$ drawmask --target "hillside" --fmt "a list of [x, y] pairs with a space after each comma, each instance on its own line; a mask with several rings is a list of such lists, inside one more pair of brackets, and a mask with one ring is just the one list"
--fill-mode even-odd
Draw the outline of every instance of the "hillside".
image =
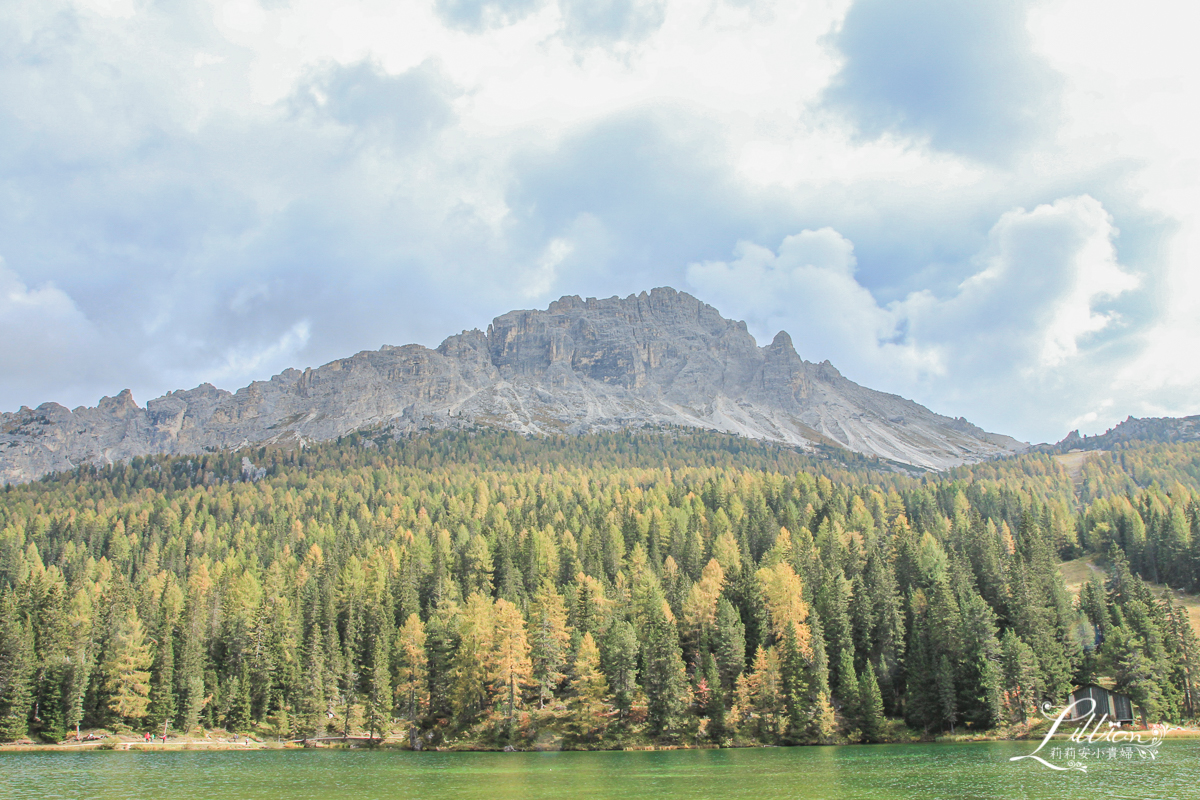
[[[1154, 463], [1189, 464], [1198, 444], [1125, 447], [1090, 501], [1081, 499], [1065, 466], [1039, 452], [912, 478], [863, 456], [817, 458], [785, 446], [683, 428], [534, 437], [485, 429], [371, 438], [357, 434], [301, 449], [263, 447], [190, 456], [158, 456], [60, 474], [0, 491], [0, 742], [30, 735], [57, 742], [77, 725], [116, 731], [223, 729], [265, 737], [388, 736], [410, 748], [582, 748], [874, 741], [962, 729], [1018, 732], [1041, 702], [1060, 703], [1074, 684], [1102, 674], [1131, 695], [1153, 721], [1194, 718], [1200, 687], [1184, 666], [1200, 657], [1184, 608], [1159, 596], [1153, 584], [1200, 590], [1200, 490], [1185, 470], [1169, 487]], [[1108, 581], [1069, 591], [1078, 571], [1101, 553]]]

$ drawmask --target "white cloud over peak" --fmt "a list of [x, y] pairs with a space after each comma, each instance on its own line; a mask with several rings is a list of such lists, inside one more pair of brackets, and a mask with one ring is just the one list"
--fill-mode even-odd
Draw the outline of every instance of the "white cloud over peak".
[[[986, 247], [972, 260], [978, 270], [945, 296], [924, 289], [883, 305], [856, 278], [852, 243], [830, 227], [785, 237], [777, 252], [746, 242], [739, 243], [732, 262], [701, 262], [688, 267], [688, 281], [703, 298], [723, 303], [728, 312], [745, 318], [758, 338], [768, 340], [777, 329], [788, 329], [800, 353], [811, 360], [830, 359], [851, 377], [865, 384], [914, 397], [946, 413], [959, 409], [978, 421], [1002, 429], [1023, 428], [1036, 438], [1054, 439], [1066, 424], [1096, 410], [1095, 383], [1117, 366], [1108, 350], [1112, 337], [1121, 335], [1126, 322], [1108, 303], [1139, 287], [1139, 279], [1117, 263], [1112, 219], [1093, 197], [1062, 198], [1051, 204], [1005, 212], [991, 230]], [[1038, 407], [1055, 409], [1041, 423], [1031, 421], [1026, 415]]]

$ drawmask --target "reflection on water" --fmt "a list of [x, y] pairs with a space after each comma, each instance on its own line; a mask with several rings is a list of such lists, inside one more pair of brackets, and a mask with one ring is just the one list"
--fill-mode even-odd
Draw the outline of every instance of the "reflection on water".
[[220, 798], [231, 800], [485, 800], [640, 799], [666, 800], [803, 798], [807, 800], [871, 799], [968, 800], [1034, 798], [1135, 798], [1139, 800], [1200, 798], [1200, 741], [1167, 741], [1156, 761], [1096, 762], [1086, 774], [1054, 772], [1029, 761], [1010, 763], [1007, 758], [1032, 751], [1037, 743], [823, 747], [652, 752], [549, 753], [427, 753], [344, 751], [0, 753], [0, 797], [33, 798], [182, 800]]

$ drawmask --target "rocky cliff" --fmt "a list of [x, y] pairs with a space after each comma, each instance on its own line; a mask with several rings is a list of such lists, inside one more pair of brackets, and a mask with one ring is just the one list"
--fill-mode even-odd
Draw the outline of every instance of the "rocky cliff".
[[742, 322], [723, 319], [717, 310], [687, 294], [662, 288], [621, 299], [563, 297], [545, 310], [513, 311], [495, 319], [485, 333], [475, 329], [449, 337], [435, 351], [419, 345], [387, 346], [302, 371], [292, 369], [231, 393], [208, 385], [172, 392], [138, 407], [128, 390], [101, 400], [97, 407], [69, 410], [53, 402], [0, 415], [0, 482], [19, 482], [86, 463], [107, 463], [143, 454], [190, 453], [242, 446], [330, 439], [358, 429], [385, 425], [398, 432], [479, 424], [531, 433], [570, 432], [670, 424], [706, 428], [806, 447], [822, 442], [935, 470], [1021, 450], [1024, 445], [1009, 437], [988, 433], [963, 420], [942, 416], [904, 398], [867, 389], [843, 377], [831, 364], [805, 362], [782, 331], [768, 346], [759, 347]]
[[1200, 416], [1173, 418], [1135, 418], [1131, 416], [1103, 434], [1081, 437], [1078, 430], [1073, 431], [1055, 445], [1045, 445], [1038, 448], [1048, 452], [1063, 453], [1075, 450], [1107, 450], [1122, 442], [1147, 442], [1172, 443], [1200, 441]]

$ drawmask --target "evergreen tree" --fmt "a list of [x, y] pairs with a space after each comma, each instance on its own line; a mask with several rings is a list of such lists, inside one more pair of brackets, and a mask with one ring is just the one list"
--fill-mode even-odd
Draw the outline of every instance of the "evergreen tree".
[[458, 650], [457, 618], [458, 609], [455, 604], [448, 602], [436, 606], [430, 614], [426, 628], [426, 643], [429, 696], [429, 714], [435, 720], [448, 720], [453, 716], [452, 691], [454, 675], [454, 657]]
[[366, 721], [369, 735], [373, 738], [377, 731], [385, 731], [391, 718], [391, 711], [394, 705], [391, 678], [391, 652], [394, 633], [390, 609], [385, 606], [380, 596], [369, 601], [367, 615], [367, 627], [364, 645], [365, 659], [362, 672], [365, 680]]
[[227, 710], [224, 716], [224, 726], [228, 731], [236, 732], [248, 730], [251, 723], [251, 711], [250, 684], [248, 671], [244, 661], [240, 673], [232, 677], [228, 687], [229, 698]]
[[175, 646], [174, 625], [171, 619], [163, 617], [158, 627], [154, 650], [154, 659], [151, 670], [150, 702], [146, 721], [156, 728], [163, 725], [175, 717], [176, 711], [175, 697], [174, 652]]
[[206, 566], [202, 562], [189, 578], [185, 620], [182, 632], [181, 657], [175, 673], [178, 689], [180, 721], [178, 726], [186, 732], [195, 727], [199, 722], [201, 712], [206, 702], [204, 675], [206, 665], [205, 614], [211, 583]]
[[566, 677], [564, 670], [570, 641], [565, 604], [553, 581], [548, 578], [543, 581], [530, 606], [529, 643], [533, 674], [539, 689], [538, 703], [540, 708], [544, 707], [547, 700], [553, 697], [560, 684]]
[[1122, 625], [1113, 625], [1102, 650], [1115, 678], [1117, 691], [1128, 695], [1141, 711], [1143, 723], [1147, 722], [1147, 718], [1157, 718], [1161, 710], [1162, 699], [1162, 688], [1155, 673], [1155, 664], [1146, 657], [1142, 645], [1137, 636]]
[[859, 726], [864, 742], [882, 742], [886, 728], [886, 719], [884, 715], [882, 698], [873, 665], [868, 661], [865, 673], [858, 680], [860, 690], [858, 702], [859, 718]]
[[725, 691], [731, 691], [746, 665], [746, 628], [733, 604], [727, 598], [723, 597], [718, 601], [716, 619], [716, 629], [714, 645], [714, 653], [722, 687]]
[[1036, 709], [1038, 690], [1038, 678], [1039, 672], [1036, 657], [1030, 647], [1018, 637], [1014, 630], [1010, 629], [1004, 633], [1001, 643], [1003, 670], [1003, 705], [1006, 710], [1008, 721], [1012, 723], [1023, 723]]
[[665, 600], [656, 605], [651, 604], [643, 633], [642, 682], [648, 701], [648, 721], [653, 736], [669, 736], [677, 733], [688, 705], [687, 678], [673, 616]]
[[853, 665], [853, 657], [848, 650], [843, 650], [840, 655], [838, 669], [838, 696], [841, 702], [841, 709], [847, 729], [861, 729], [863, 725], [863, 714], [865, 710], [861, 708], [860, 701], [862, 692]]
[[954, 682], [954, 670], [948, 657], [944, 654], [937, 658], [933, 681], [936, 692], [937, 706], [937, 721], [942, 727], [946, 727], [953, 733], [958, 718], [957, 697]]
[[613, 701], [622, 722], [626, 719], [639, 688], [637, 681], [637, 664], [639, 653], [639, 642], [634, 627], [627, 620], [617, 620], [609, 628], [605, 636], [602, 657], [603, 670], [613, 693]]
[[20, 609], [15, 594], [10, 588], [0, 598], [0, 741], [12, 741], [26, 736], [34, 691], [33, 685], [34, 661], [32, 633], [27, 619]]
[[1002, 698], [1001, 647], [998, 639], [994, 613], [981, 596], [969, 587], [964, 587], [962, 604], [962, 655], [957, 679], [958, 691], [957, 703], [963, 719], [977, 729], [987, 729], [1000, 724], [1002, 717]]
[[726, 724], [726, 692], [722, 686], [720, 674], [716, 664], [716, 659], [707, 651], [702, 658], [702, 667], [698, 674], [700, 679], [697, 688], [697, 711], [703, 718], [708, 720], [707, 737], [718, 742], [725, 734]]

